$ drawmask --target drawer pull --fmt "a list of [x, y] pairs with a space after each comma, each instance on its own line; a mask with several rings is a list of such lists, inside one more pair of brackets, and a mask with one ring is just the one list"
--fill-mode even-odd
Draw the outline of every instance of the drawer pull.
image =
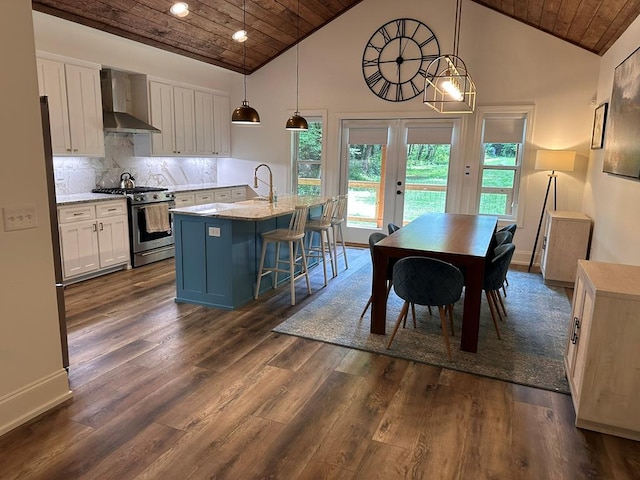
[[109, 212], [116, 211], [119, 209], [117, 208], [109, 208], [108, 210]]
[[79, 212], [81, 213], [73, 213], [73, 216], [82, 216], [86, 214], [83, 212]]
[[578, 318], [574, 316], [574, 323], [573, 330], [571, 338], [571, 342], [572, 344], [576, 344], [578, 340], [578, 331], [580, 328], [580, 322]]

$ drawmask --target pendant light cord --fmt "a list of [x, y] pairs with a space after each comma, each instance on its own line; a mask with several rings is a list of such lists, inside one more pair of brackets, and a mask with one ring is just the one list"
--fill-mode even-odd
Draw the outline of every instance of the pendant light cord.
[[456, 8], [455, 21], [454, 36], [453, 55], [458, 57], [459, 39], [460, 32], [461, 14], [461, 4], [462, 0], [457, 0]]
[[300, 30], [300, 0], [298, 0], [297, 7], [297, 32], [296, 55], [296, 114], [300, 113], [299, 112], [299, 52]]
[[[246, 91], [246, 39], [243, 43], [243, 76], [244, 102], [246, 102], [246, 96], [247, 98]], [[246, 30], [246, 0], [243, 0], [243, 29], [245, 32], [245, 36], [247, 35]]]

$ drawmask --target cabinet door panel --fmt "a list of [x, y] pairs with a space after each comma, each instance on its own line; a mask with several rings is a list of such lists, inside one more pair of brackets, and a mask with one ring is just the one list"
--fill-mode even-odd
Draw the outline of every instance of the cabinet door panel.
[[67, 87], [67, 97], [69, 112], [69, 124], [73, 154], [98, 155], [104, 155], [104, 138], [102, 116], [101, 96], [99, 72], [95, 69], [66, 63], [65, 68]]
[[175, 149], [177, 154], [182, 155], [194, 154], [196, 150], [195, 141], [195, 124], [194, 101], [194, 90], [181, 87], [174, 87], [174, 109], [175, 131]]
[[216, 154], [214, 140], [214, 107], [213, 96], [210, 92], [195, 91], [194, 95], [195, 101], [195, 122], [196, 144], [196, 153], [209, 156]]
[[69, 122], [66, 87], [65, 70], [64, 63], [46, 59], [38, 58], [37, 61], [39, 94], [48, 96], [52, 149], [54, 154], [63, 155], [67, 155], [71, 153], [71, 144], [69, 128]]
[[216, 154], [222, 156], [230, 156], [230, 115], [229, 98], [225, 96], [215, 95], [214, 98], [214, 144]]
[[126, 216], [119, 216], [111, 218], [106, 218], [99, 221], [98, 226], [98, 239], [100, 263], [100, 268], [105, 268], [114, 265], [125, 263], [129, 261], [128, 234], [128, 221]]
[[93, 271], [99, 268], [98, 245], [96, 231], [96, 224], [94, 220], [59, 225], [61, 244], [61, 251], [64, 277], [67, 278]]
[[174, 140], [173, 88], [171, 85], [152, 81], [149, 84], [150, 112], [151, 122], [153, 126], [161, 130], [161, 133], [151, 135], [152, 141], [152, 153], [158, 155], [171, 155], [175, 153]]

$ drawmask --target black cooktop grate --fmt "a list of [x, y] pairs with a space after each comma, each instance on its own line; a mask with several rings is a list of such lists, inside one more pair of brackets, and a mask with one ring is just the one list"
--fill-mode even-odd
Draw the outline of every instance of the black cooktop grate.
[[168, 190], [167, 188], [159, 187], [152, 187], [138, 186], [140, 187], [128, 188], [97, 188], [92, 190], [93, 193], [116, 194], [123, 195], [140, 193], [164, 191]]

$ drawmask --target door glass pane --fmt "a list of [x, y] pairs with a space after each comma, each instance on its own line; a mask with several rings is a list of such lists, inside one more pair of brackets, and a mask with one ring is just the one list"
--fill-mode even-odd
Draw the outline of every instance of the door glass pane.
[[384, 202], [384, 184], [386, 157], [386, 145], [374, 144], [348, 144], [348, 151], [348, 188], [347, 227], [369, 228], [373, 229], [381, 228]]
[[515, 166], [517, 163], [517, 154], [518, 144], [508, 143], [490, 143], [484, 145], [485, 149], [484, 161], [484, 165], [501, 166]]
[[407, 157], [403, 222], [405, 224], [410, 222], [422, 214], [435, 212], [440, 213], [445, 212], [450, 155], [450, 144], [408, 144], [407, 149]]
[[308, 119], [308, 129], [299, 132], [295, 132], [297, 135], [297, 150], [295, 158], [297, 165], [295, 182], [297, 187], [296, 192], [299, 195], [321, 195], [321, 189], [322, 139], [322, 119]]

